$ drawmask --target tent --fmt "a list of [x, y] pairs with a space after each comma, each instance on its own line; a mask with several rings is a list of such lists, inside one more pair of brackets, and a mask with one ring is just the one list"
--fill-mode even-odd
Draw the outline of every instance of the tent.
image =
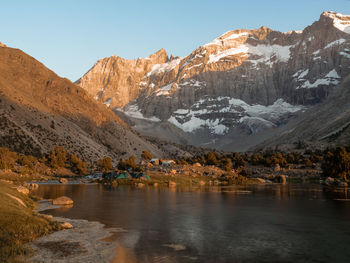
[[128, 175], [124, 173], [120, 173], [117, 177], [116, 179], [128, 179]]
[[149, 180], [150, 178], [148, 175], [142, 172], [138, 173], [133, 173], [129, 174], [133, 177], [132, 178], [136, 179], [140, 179], [142, 177], [144, 179]]
[[107, 180], [116, 179], [117, 177], [117, 173], [115, 172], [107, 172], [109, 173], [104, 173], [102, 176], [102, 178]]

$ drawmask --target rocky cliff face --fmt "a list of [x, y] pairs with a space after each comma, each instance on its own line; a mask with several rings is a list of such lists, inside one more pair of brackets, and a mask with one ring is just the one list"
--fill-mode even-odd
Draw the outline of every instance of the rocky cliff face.
[[90, 94], [95, 97], [95, 99], [100, 101], [111, 107], [124, 106], [131, 101], [137, 98], [142, 90], [142, 84], [141, 80], [147, 72], [151, 70], [153, 66], [160, 63], [164, 63], [168, 61], [168, 56], [165, 50], [162, 49], [146, 58], [141, 58], [134, 60], [129, 60], [121, 58], [117, 56], [113, 56], [99, 60], [83, 77], [76, 82]]
[[[138, 90], [138, 95], [124, 107], [116, 109], [133, 118], [137, 125], [137, 119], [149, 120], [154, 123], [154, 127], [159, 127], [158, 123], [168, 122], [181, 129], [188, 138], [190, 143], [212, 146], [219, 146], [218, 140], [224, 140], [226, 145], [235, 145], [233, 141], [241, 140], [252, 141], [258, 135], [283, 125], [292, 117], [325, 100], [350, 72], [350, 17], [332, 12], [324, 12], [318, 21], [301, 31], [282, 33], [265, 27], [255, 30], [241, 30], [229, 31], [211, 42], [198, 48], [186, 57], [173, 59], [155, 65], [140, 78], [138, 83], [130, 84], [130, 90]], [[135, 125], [141, 133], [144, 126]]]

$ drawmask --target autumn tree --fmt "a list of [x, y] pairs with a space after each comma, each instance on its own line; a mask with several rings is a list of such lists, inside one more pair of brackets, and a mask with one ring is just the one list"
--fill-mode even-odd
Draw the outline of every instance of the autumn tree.
[[67, 150], [62, 146], [57, 146], [49, 155], [48, 157], [49, 163], [52, 168], [62, 168], [66, 166], [67, 156]]
[[131, 169], [135, 171], [140, 171], [142, 170], [136, 163], [134, 154], [127, 159], [119, 161], [118, 168], [120, 170], [126, 170]]
[[217, 160], [216, 156], [214, 152], [209, 152], [207, 156], [207, 164], [210, 165], [215, 165], [217, 164]]
[[28, 168], [32, 169], [34, 168], [36, 163], [38, 162], [37, 158], [33, 157], [35, 156], [27, 155], [19, 155], [17, 162], [21, 165], [23, 166], [27, 166]]
[[86, 162], [83, 162], [79, 157], [74, 154], [71, 154], [69, 159], [72, 171], [79, 174], [80, 175], [86, 175], [87, 173], [87, 166]]
[[13, 152], [12, 152], [7, 148], [0, 147], [0, 169], [8, 169], [13, 168], [18, 158], [17, 154]]
[[144, 150], [141, 155], [141, 156], [143, 159], [148, 161], [152, 159], [153, 157], [151, 153], [149, 151], [145, 150]]
[[98, 160], [97, 162], [97, 166], [104, 171], [108, 171], [113, 169], [113, 165], [112, 160], [110, 157], [107, 156], [103, 158]]
[[328, 176], [336, 178], [341, 178], [345, 180], [348, 178], [346, 177], [350, 175], [350, 153], [343, 147], [339, 147], [334, 150], [329, 150], [325, 153], [324, 158], [322, 165], [323, 175]]
[[240, 157], [240, 154], [236, 152], [235, 154], [234, 152], [232, 159], [233, 167], [236, 169], [240, 167], [244, 167], [245, 165], [245, 161], [241, 155]]

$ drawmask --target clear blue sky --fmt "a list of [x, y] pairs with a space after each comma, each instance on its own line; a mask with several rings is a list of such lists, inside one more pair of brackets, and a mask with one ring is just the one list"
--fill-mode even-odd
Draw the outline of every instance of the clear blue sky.
[[279, 31], [286, 31], [303, 29], [318, 19], [322, 11], [335, 11], [345, 14], [350, 14], [350, 0], [246, 0], [242, 1], [230, 0], [129, 0], [121, 1], [87, 0], [83, 1], [77, 0], [2, 0], [0, 8], [1, 12], [0, 21], [0, 41], [9, 46], [19, 48], [37, 59], [61, 76], [66, 77], [74, 81], [81, 76], [100, 58], [112, 55], [118, 55], [125, 58], [134, 58], [147, 56], [161, 48], [165, 48], [169, 54], [181, 56], [187, 55], [196, 48], [208, 42], [227, 31], [241, 28], [254, 29], [263, 25]]

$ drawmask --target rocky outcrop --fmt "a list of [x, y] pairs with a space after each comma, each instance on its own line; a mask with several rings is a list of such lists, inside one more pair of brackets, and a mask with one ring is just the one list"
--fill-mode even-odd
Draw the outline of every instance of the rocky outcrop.
[[102, 102], [111, 107], [124, 106], [131, 101], [137, 98], [145, 86], [141, 80], [147, 72], [151, 71], [154, 65], [155, 65], [167, 62], [168, 56], [165, 50], [162, 49], [157, 52], [145, 58], [140, 58], [132, 60], [123, 59], [117, 56], [113, 56], [99, 60], [83, 77], [76, 82], [97, 100]]
[[[241, 30], [229, 31], [211, 42], [198, 48], [186, 57], [170, 59], [166, 62], [153, 65], [152, 69], [129, 85], [129, 90], [134, 90], [136, 85], [140, 87], [138, 96], [130, 96], [119, 106], [130, 103], [122, 108], [114, 109], [135, 120], [135, 128], [142, 133], [146, 125], [138, 125], [136, 119], [154, 122], [154, 133], [160, 132], [158, 123], [168, 122], [184, 132], [179, 137], [186, 137], [189, 143], [216, 147], [229, 146], [230, 150], [247, 150], [247, 145], [238, 148], [241, 141], [249, 141], [256, 144], [269, 137], [272, 133], [261, 136], [265, 131], [273, 131], [289, 122], [291, 118], [324, 101], [350, 73], [350, 17], [332, 12], [324, 12], [316, 22], [302, 31], [283, 33], [264, 27], [254, 30]], [[99, 77], [107, 74], [104, 69], [95, 72]], [[174, 128], [170, 133], [164, 129], [159, 133], [175, 134]], [[86, 78], [82, 87], [88, 85], [89, 79]], [[153, 129], [148, 127], [148, 131]], [[173, 139], [170, 135], [168, 139]]]

